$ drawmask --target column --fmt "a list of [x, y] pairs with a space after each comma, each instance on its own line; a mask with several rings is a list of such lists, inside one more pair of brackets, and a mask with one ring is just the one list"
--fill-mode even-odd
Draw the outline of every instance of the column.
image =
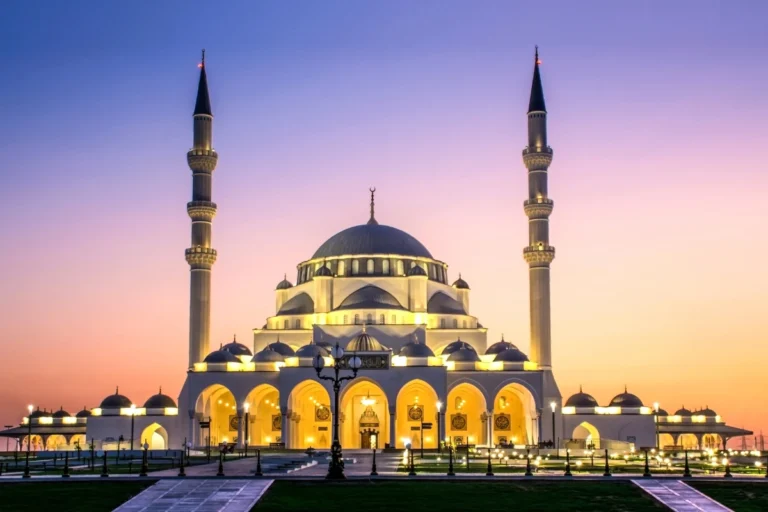
[[396, 406], [390, 405], [389, 408], [389, 443], [391, 448], [396, 448]]
[[281, 442], [285, 443], [285, 447], [288, 448], [289, 446], [289, 442], [290, 428], [289, 424], [290, 420], [290, 416], [289, 412], [285, 408], [281, 407]]
[[245, 419], [244, 410], [238, 407], [237, 411], [238, 423], [238, 435], [237, 448], [244, 448], [245, 444], [244, 425], [245, 427], [244, 421]]
[[440, 410], [439, 415], [438, 442], [445, 441], [446, 433], [446, 417], [445, 410]]

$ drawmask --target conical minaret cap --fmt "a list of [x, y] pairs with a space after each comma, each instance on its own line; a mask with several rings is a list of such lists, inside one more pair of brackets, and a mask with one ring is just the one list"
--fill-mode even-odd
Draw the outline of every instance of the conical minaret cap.
[[546, 112], [543, 90], [539, 67], [540, 62], [538, 54], [538, 46], [536, 46], [534, 72], [529, 103], [528, 113], [538, 111], [542, 111]]
[[212, 111], [208, 89], [207, 78], [205, 66], [205, 50], [203, 50], [202, 59], [200, 66], [200, 75], [197, 96], [195, 107], [193, 115], [212, 115]]

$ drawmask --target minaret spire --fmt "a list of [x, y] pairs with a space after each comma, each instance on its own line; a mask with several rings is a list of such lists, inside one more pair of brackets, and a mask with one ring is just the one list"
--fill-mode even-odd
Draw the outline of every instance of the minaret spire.
[[374, 214], [374, 210], [375, 204], [374, 196], [376, 189], [375, 187], [369, 189], [370, 193], [371, 193], [370, 208], [370, 218], [367, 224], [370, 224], [377, 225], [378, 223], [375, 218]]
[[218, 155], [212, 146], [212, 126], [213, 118], [207, 81], [205, 62], [205, 54], [203, 50], [197, 96], [193, 116], [193, 147], [187, 154], [188, 164], [193, 174], [192, 199], [187, 205], [187, 211], [192, 221], [191, 246], [184, 252], [191, 271], [190, 284], [189, 366], [202, 361], [209, 351], [210, 337], [211, 280], [211, 270], [217, 256], [216, 250], [212, 248], [212, 221], [216, 213], [217, 206], [212, 201], [212, 174], [217, 164]]
[[541, 63], [538, 53], [538, 46], [536, 46], [535, 54], [534, 71], [530, 96], [528, 113], [537, 111], [546, 112], [543, 90], [539, 67]]

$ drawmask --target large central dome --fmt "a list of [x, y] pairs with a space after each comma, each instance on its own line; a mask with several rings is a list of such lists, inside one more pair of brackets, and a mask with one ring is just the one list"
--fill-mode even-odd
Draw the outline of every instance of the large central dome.
[[431, 254], [424, 245], [415, 238], [407, 233], [394, 227], [373, 223], [369, 223], [348, 228], [334, 235], [321, 245], [314, 254], [312, 259], [346, 255], [368, 254], [393, 254], [407, 256], [432, 258]]

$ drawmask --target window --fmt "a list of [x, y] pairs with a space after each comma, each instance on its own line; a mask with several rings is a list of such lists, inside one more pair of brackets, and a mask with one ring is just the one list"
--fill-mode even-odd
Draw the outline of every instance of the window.
[[391, 314], [391, 324], [396, 324], [397, 322], [397, 317], [394, 313], [392, 316]]
[[430, 279], [435, 280], [436, 278], [436, 270], [434, 265], [429, 265], [429, 273]]
[[397, 275], [401, 276], [404, 275], [404, 265], [403, 260], [397, 260], [396, 267], [396, 271]]
[[367, 259], [367, 273], [369, 274], [373, 274], [374, 272], [374, 261], [373, 259], [369, 259], [368, 261]]
[[381, 314], [379, 319], [379, 323], [383, 325], [386, 323], [385, 320], [385, 315], [383, 314]]
[[347, 315], [343, 315], [343, 324], [346, 325], [348, 324], [348, 317]]
[[467, 321], [465, 320], [463, 320], [463, 328], [466, 329], [467, 327]]
[[369, 313], [367, 316], [366, 324], [373, 324], [373, 315]]
[[458, 321], [457, 319], [453, 319], [453, 327], [454, 329], [458, 328]]
[[289, 327], [289, 320], [285, 319], [283, 325], [283, 329], [286, 329], [286, 331]]
[[341, 259], [338, 263], [338, 275], [340, 276], [344, 276], [345, 272], [345, 262], [342, 260]]
[[299, 319], [295, 319], [294, 324], [294, 328], [296, 329], [300, 329], [301, 327], [301, 320]]
[[357, 325], [361, 324], [360, 323], [360, 319], [358, 314], [355, 314], [354, 319], [354, 323]]
[[355, 275], [359, 274], [359, 261], [357, 260], [353, 260], [352, 263], [352, 274]]
[[385, 275], [389, 275], [390, 271], [390, 262], [387, 258], [382, 261], [382, 273]]
[[446, 327], [446, 322], [445, 318], [441, 318], [443, 319], [440, 319], [440, 327], [441, 329], [445, 329]]

